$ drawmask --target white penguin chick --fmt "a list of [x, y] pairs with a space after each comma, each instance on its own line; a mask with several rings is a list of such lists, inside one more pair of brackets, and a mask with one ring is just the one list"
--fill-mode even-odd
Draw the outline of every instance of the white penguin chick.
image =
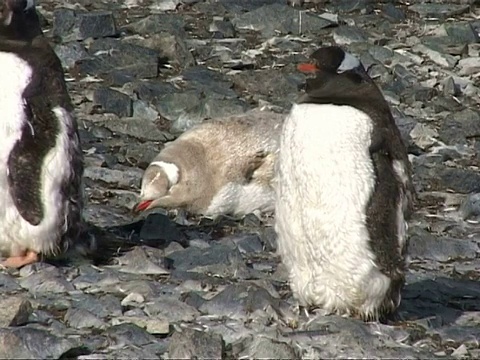
[[284, 119], [284, 115], [268, 111], [263, 111], [257, 108], [243, 114], [207, 121], [188, 130], [175, 140], [166, 144], [163, 150], [153, 160], [143, 175], [139, 202], [135, 210], [142, 211], [158, 207], [169, 209], [182, 208], [194, 214], [199, 214], [214, 218], [222, 214], [241, 216], [257, 210], [264, 212], [272, 211], [274, 207], [274, 193], [273, 186], [274, 166], [281, 128]]
[[312, 63], [299, 65], [299, 70], [315, 72], [316, 78], [307, 80], [306, 93], [292, 108], [284, 124], [277, 163], [275, 217], [279, 252], [288, 270], [292, 292], [302, 306], [309, 307], [320, 307], [329, 312], [359, 317], [364, 320], [381, 319], [394, 312], [399, 305], [404, 281], [406, 241], [406, 218], [411, 207], [413, 190], [407, 153], [387, 103], [377, 86], [364, 70], [358, 59], [335, 46], [320, 48], [311, 55]]

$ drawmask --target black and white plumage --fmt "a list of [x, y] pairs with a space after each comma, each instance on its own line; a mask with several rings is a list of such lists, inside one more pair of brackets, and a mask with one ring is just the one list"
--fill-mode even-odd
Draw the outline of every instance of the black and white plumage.
[[305, 93], [292, 108], [284, 124], [276, 172], [277, 179], [276, 200], [276, 225], [279, 252], [289, 272], [292, 291], [302, 306], [320, 307], [334, 313], [354, 315], [366, 320], [383, 318], [398, 307], [404, 282], [407, 218], [412, 207], [413, 190], [410, 166], [405, 148], [387, 103], [379, 89], [368, 75], [357, 58], [337, 47], [322, 47], [311, 55], [312, 63], [299, 65], [299, 70], [314, 73], [316, 77], [307, 80]]
[[5, 85], [0, 88], [0, 107], [2, 114], [0, 125], [0, 199], [0, 254], [8, 258], [2, 265], [17, 267], [36, 261], [39, 254], [49, 255], [63, 252], [79, 235], [81, 224], [83, 159], [72, 104], [68, 94], [60, 61], [42, 34], [33, 0], [5, 0], [0, 26], [0, 82]]

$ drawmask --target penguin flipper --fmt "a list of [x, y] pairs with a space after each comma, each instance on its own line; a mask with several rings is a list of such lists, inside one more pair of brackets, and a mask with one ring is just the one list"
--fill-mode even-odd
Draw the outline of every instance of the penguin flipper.
[[42, 194], [42, 168], [45, 157], [54, 146], [56, 138], [57, 128], [57, 120], [54, 114], [41, 97], [36, 97], [27, 101], [24, 108], [26, 119], [22, 129], [21, 137], [15, 144], [8, 158], [8, 180], [9, 188], [12, 200], [21, 216], [32, 225], [39, 225], [45, 214], [44, 213], [43, 198], [49, 194]]

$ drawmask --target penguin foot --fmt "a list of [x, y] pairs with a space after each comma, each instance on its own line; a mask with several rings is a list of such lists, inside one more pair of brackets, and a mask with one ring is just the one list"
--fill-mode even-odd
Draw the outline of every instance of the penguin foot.
[[36, 252], [29, 250], [22, 256], [15, 256], [7, 258], [5, 261], [1, 262], [1, 265], [8, 268], [19, 268], [24, 266], [30, 264], [34, 263], [38, 261], [38, 255]]

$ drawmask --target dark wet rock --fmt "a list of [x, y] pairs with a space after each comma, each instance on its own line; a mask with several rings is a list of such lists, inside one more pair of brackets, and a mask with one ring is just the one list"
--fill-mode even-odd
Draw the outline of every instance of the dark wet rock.
[[469, 5], [443, 4], [431, 3], [425, 3], [421, 4], [414, 4], [408, 7], [408, 10], [412, 11], [418, 14], [421, 18], [431, 17], [443, 19], [457, 15], [459, 15], [469, 11], [470, 7]]
[[99, 38], [113, 36], [117, 35], [117, 31], [114, 17], [112, 12], [108, 11], [100, 11], [86, 12], [76, 11], [63, 8], [54, 10], [53, 17], [53, 32], [54, 36], [61, 37], [63, 42], [82, 40], [89, 38]]
[[452, 260], [467, 259], [473, 259], [480, 253], [480, 249], [474, 241], [467, 239], [455, 239], [451, 238], [437, 237], [422, 229], [412, 229], [413, 233], [410, 238], [408, 252], [411, 257], [415, 259], [427, 259], [445, 262]]
[[25, 359], [58, 359], [64, 354], [78, 346], [76, 344], [66, 339], [62, 339], [49, 334], [47, 331], [34, 329], [26, 327], [22, 327], [13, 330], [9, 329], [0, 329], [0, 358], [9, 359], [14, 359], [18, 358]]
[[182, 329], [182, 332], [177, 331], [172, 335], [168, 349], [168, 359], [190, 358], [195, 357], [199, 359], [224, 359], [224, 342], [221, 335], [200, 331], [188, 329]]
[[141, 239], [146, 240], [157, 240], [160, 242], [179, 242], [184, 240], [184, 235], [179, 231], [174, 222], [172, 222], [167, 216], [157, 213], [148, 215], [141, 228], [139, 235]]
[[28, 321], [29, 317], [33, 311], [32, 304], [25, 298], [16, 296], [12, 297], [4, 298], [0, 299], [0, 328], [12, 326], [19, 326], [24, 324]]
[[119, 116], [124, 117], [128, 117], [132, 116], [133, 111], [131, 98], [127, 95], [115, 90], [110, 88], [102, 87], [95, 90], [93, 97], [95, 104], [101, 106], [102, 110], [109, 113], [113, 113]]
[[262, 36], [267, 38], [275, 35], [279, 32], [285, 34], [317, 34], [323, 29], [336, 24], [311, 13], [302, 13], [300, 22], [300, 11], [286, 5], [277, 4], [266, 5], [249, 12], [236, 16], [232, 21], [237, 30], [242, 30], [246, 29], [260, 32]]

